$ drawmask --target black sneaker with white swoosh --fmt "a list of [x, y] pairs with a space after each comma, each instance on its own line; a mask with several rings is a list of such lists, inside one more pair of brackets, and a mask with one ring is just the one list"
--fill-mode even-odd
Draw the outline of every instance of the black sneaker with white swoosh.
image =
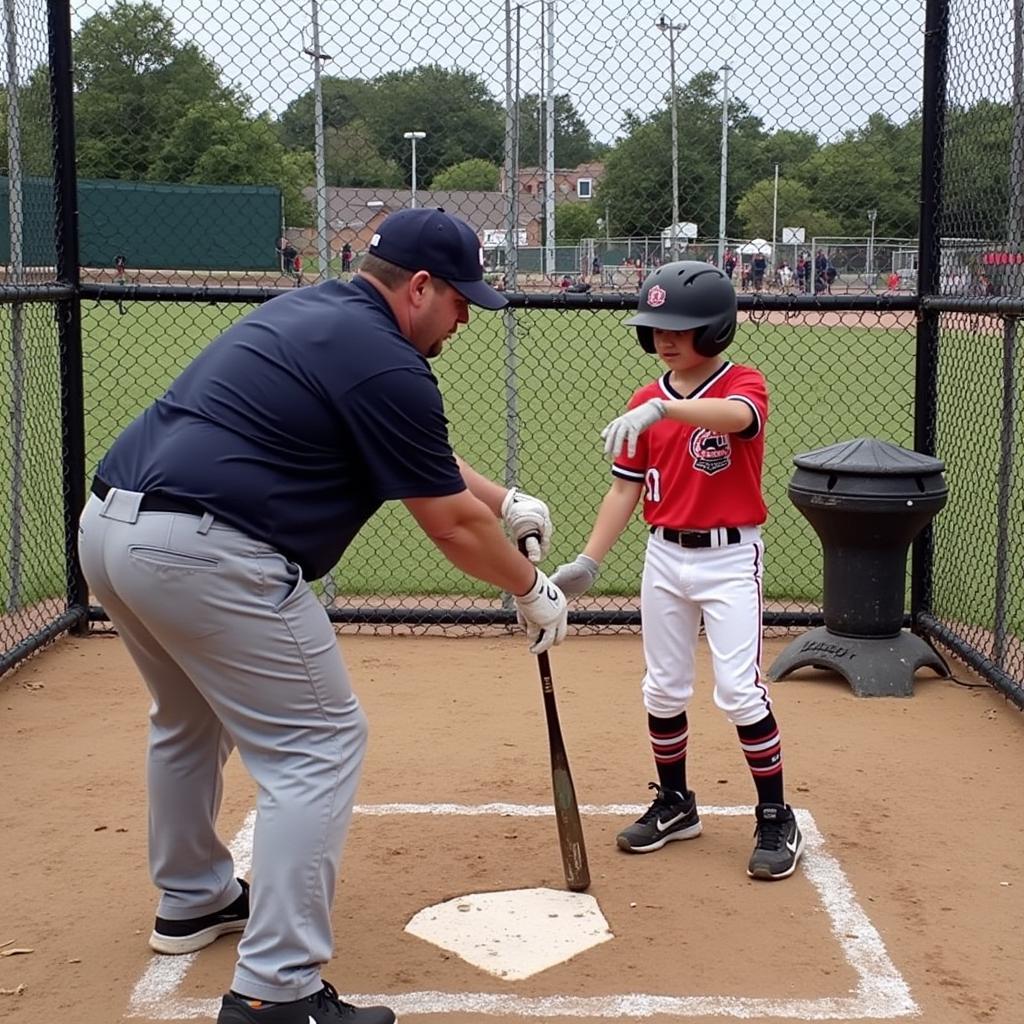
[[617, 835], [616, 841], [619, 848], [630, 853], [644, 853], [658, 850], [671, 841], [695, 838], [702, 832], [702, 826], [697, 810], [695, 795], [691, 790], [684, 794], [662, 788], [652, 781], [647, 788], [656, 790], [656, 797], [649, 808], [640, 818]]
[[342, 1000], [331, 984], [324, 983], [324, 988], [308, 997], [292, 1002], [268, 1003], [246, 998], [230, 993], [224, 996], [216, 1024], [395, 1024], [397, 1019], [393, 1011], [383, 1006], [377, 1006], [358, 1008]]
[[755, 846], [748, 865], [747, 874], [752, 878], [767, 880], [783, 879], [793, 874], [804, 849], [804, 840], [794, 813], [788, 804], [761, 803], [756, 808]]
[[188, 919], [171, 920], [157, 916], [148, 944], [154, 951], [167, 955], [180, 955], [195, 952], [214, 942], [219, 936], [244, 931], [249, 917], [249, 884], [239, 877], [238, 883], [242, 891], [233, 902], [220, 911]]

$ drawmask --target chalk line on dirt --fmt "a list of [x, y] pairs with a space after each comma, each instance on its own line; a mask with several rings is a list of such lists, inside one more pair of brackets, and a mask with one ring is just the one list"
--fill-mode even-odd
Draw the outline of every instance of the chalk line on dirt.
[[[809, 999], [775, 999], [723, 996], [668, 996], [634, 992], [600, 996], [557, 996], [531, 997], [505, 993], [423, 991], [400, 993], [346, 994], [345, 998], [356, 1004], [385, 1003], [399, 1015], [452, 1013], [533, 1018], [641, 1019], [658, 1015], [683, 1017], [784, 1018], [807, 1021], [871, 1019], [880, 1020], [917, 1015], [921, 1012], [887, 951], [881, 936], [871, 923], [838, 861], [826, 850], [824, 840], [809, 810], [797, 809], [796, 814], [806, 841], [801, 867], [819, 897], [839, 947], [859, 980], [850, 995]], [[154, 956], [131, 994], [127, 1017], [168, 1021], [216, 1019], [221, 998], [199, 999], [176, 995], [198, 953], [177, 957]], [[426, 815], [535, 817], [554, 816], [553, 806], [498, 803], [475, 805], [440, 803], [356, 805], [353, 813], [369, 816]], [[239, 876], [249, 873], [255, 813], [251, 812], [230, 845]], [[584, 805], [579, 808], [584, 816], [636, 816], [647, 806], [628, 804]], [[751, 816], [754, 809], [748, 806], [700, 807], [702, 816]]]

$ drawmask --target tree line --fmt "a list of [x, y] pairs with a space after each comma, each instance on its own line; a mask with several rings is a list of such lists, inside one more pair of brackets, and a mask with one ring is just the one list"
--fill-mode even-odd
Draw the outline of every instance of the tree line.
[[[314, 101], [312, 88], [296, 98], [276, 117], [254, 113], [249, 96], [224, 82], [219, 68], [193, 41], [179, 41], [172, 20], [154, 4], [122, 1], [84, 21], [74, 40], [78, 173], [81, 177], [176, 183], [275, 185], [282, 189], [288, 225], [309, 226], [314, 215], [302, 192], [314, 182]], [[726, 234], [732, 237], [769, 237], [776, 203], [775, 169], [778, 165], [777, 226], [803, 227], [809, 236], [867, 236], [871, 209], [876, 237], [910, 237], [917, 234], [922, 122], [916, 113], [900, 125], [878, 111], [839, 140], [823, 142], [812, 131], [767, 130], [740, 94], [729, 105], [729, 154]], [[427, 133], [417, 148], [418, 180], [424, 188], [497, 190], [504, 154], [506, 113], [477, 74], [428, 65], [366, 79], [323, 76], [322, 87], [326, 182], [332, 186], [402, 188], [409, 186], [408, 144], [402, 133], [412, 127]], [[591, 203], [561, 203], [555, 212], [558, 243], [570, 244], [585, 236], [656, 235], [671, 222], [671, 95], [666, 93], [657, 109], [646, 115], [624, 111], [613, 143], [598, 142], [568, 95], [555, 96], [555, 158], [560, 168], [600, 159], [606, 168]], [[965, 108], [953, 108], [947, 118], [947, 185], [943, 232], [961, 237], [1004, 238], [1009, 198], [1009, 158], [1012, 117], [1010, 105], [984, 100]], [[702, 237], [717, 236], [721, 129], [720, 84], [716, 72], [703, 71], [678, 88], [675, 98], [679, 128], [679, 208], [682, 219], [695, 222]], [[41, 65], [20, 89], [21, 141], [25, 174], [48, 174], [50, 163], [48, 69]], [[536, 94], [523, 96], [518, 106], [520, 165], [540, 164], [542, 104]], [[6, 153], [7, 102], [0, 98], [0, 128]]]

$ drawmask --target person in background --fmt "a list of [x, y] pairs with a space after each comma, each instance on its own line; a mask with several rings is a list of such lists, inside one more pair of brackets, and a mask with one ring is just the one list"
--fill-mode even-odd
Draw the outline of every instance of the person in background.
[[298, 253], [297, 249], [286, 237], [282, 237], [279, 241], [278, 245], [276, 249], [280, 258], [282, 272], [291, 278], [294, 274], [294, 267], [293, 262]]
[[828, 257], [824, 250], [818, 250], [815, 256], [814, 261], [815, 279], [814, 290], [816, 294], [825, 291], [828, 285], [827, 278], [827, 273], [829, 262]]
[[767, 259], [764, 253], [759, 251], [753, 257], [751, 263], [751, 275], [755, 292], [761, 292], [764, 287], [765, 276], [767, 269]]

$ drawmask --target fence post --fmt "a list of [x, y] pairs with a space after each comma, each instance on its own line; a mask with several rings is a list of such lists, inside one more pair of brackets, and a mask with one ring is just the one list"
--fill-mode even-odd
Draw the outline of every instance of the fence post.
[[1018, 321], [1016, 317], [1007, 316], [1004, 321], [1002, 364], [1002, 386], [1000, 448], [997, 499], [996, 575], [994, 601], [993, 650], [992, 659], [1000, 669], [1006, 669], [1007, 637], [1013, 635], [1008, 628], [1008, 595], [1010, 587], [1011, 552], [1010, 525], [1013, 520], [1012, 499], [1014, 488], [1014, 425], [1016, 421], [1016, 388], [1017, 360], [1016, 356]]
[[[940, 247], [945, 133], [949, 13], [949, 0], [926, 0], [923, 82], [921, 186], [917, 286], [918, 316], [915, 364], [914, 446], [917, 451], [929, 455], [935, 455], [937, 374], [937, 356], [940, 322], [940, 312], [923, 307], [923, 296], [939, 294], [941, 277]], [[913, 622], [921, 612], [930, 612], [932, 607], [934, 543], [934, 524], [929, 524], [914, 541], [911, 568], [911, 614]]]
[[[11, 430], [12, 462], [10, 488], [10, 539], [8, 569], [9, 585], [5, 606], [6, 611], [14, 611], [20, 606], [22, 590], [22, 529], [24, 518], [25, 385], [24, 308], [21, 302], [11, 304], [11, 354], [10, 369], [11, 391]], [[14, 0], [4, 0], [6, 35], [7, 159], [8, 165], [8, 217], [10, 240], [8, 278], [15, 286], [24, 284], [24, 231], [25, 195], [21, 153], [21, 122], [17, 57], [17, 22]]]
[[81, 614], [72, 632], [81, 633], [88, 629], [88, 588], [77, 557], [77, 520], [85, 501], [85, 435], [77, 203], [77, 187], [73, 112], [72, 41], [70, 0], [48, 0], [48, 42], [51, 79], [51, 111], [53, 134], [56, 272], [58, 281], [75, 289], [72, 296], [57, 303], [59, 357], [60, 363], [62, 461], [66, 579], [68, 610], [81, 609]]

